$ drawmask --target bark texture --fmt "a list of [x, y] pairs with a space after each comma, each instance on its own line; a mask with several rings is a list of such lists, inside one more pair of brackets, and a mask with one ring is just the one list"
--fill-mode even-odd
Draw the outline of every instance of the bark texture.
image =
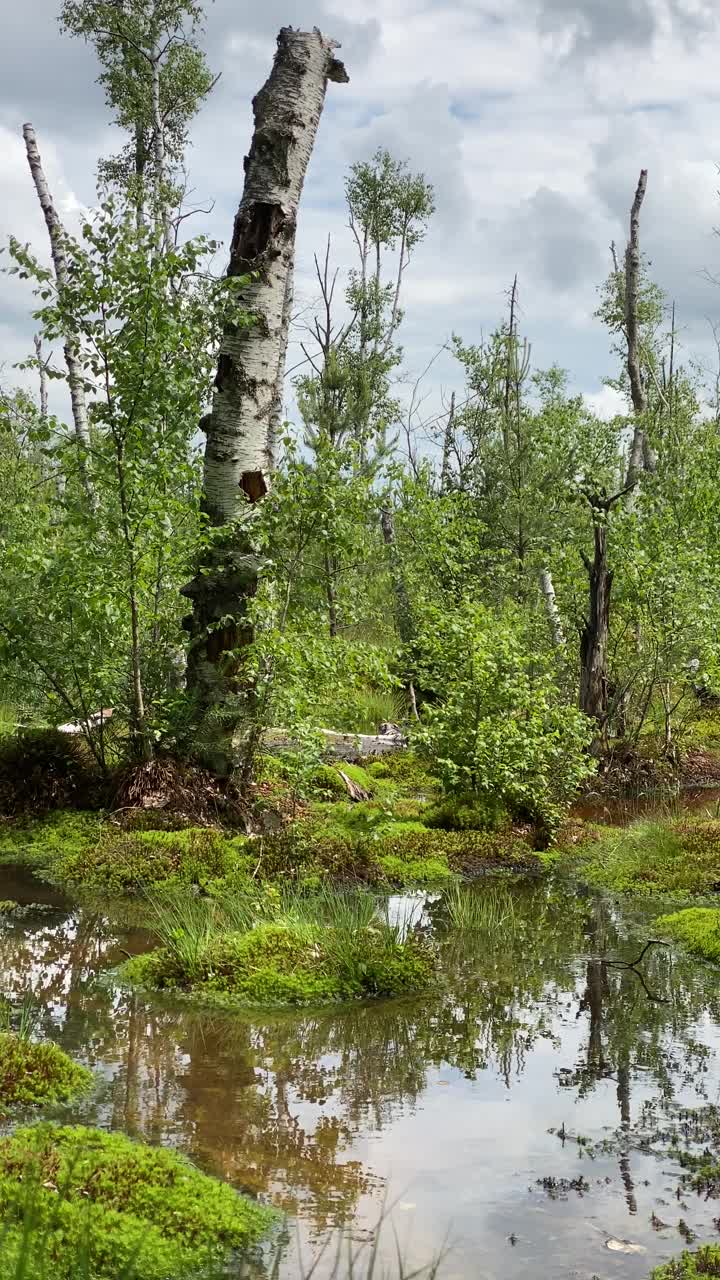
[[608, 680], [607, 676], [611, 590], [613, 574], [608, 567], [607, 542], [607, 524], [597, 520], [594, 527], [594, 559], [585, 558], [589, 579], [589, 614], [582, 627], [580, 643], [581, 670], [580, 677], [580, 706], [587, 716], [597, 721], [603, 734], [606, 728], [608, 707]]
[[540, 584], [551, 634], [555, 648], [561, 652], [565, 647], [565, 637], [560, 613], [557, 602], [552, 576], [549, 568], [545, 567], [540, 571]]
[[253, 277], [241, 288], [239, 303], [253, 318], [251, 326], [226, 325], [221, 345], [211, 413], [202, 422], [207, 435], [204, 466], [203, 507], [211, 526], [228, 531], [214, 545], [183, 594], [192, 600], [193, 612], [184, 624], [190, 635], [187, 678], [203, 728], [197, 751], [219, 775], [227, 774], [234, 765], [233, 739], [254, 706], [254, 690], [245, 673], [244, 653], [254, 637], [247, 606], [257, 590], [262, 563], [252, 544], [250, 508], [268, 493], [274, 464], [273, 447], [281, 406], [298, 204], [324, 102], [328, 79], [345, 83], [349, 77], [334, 55], [335, 44], [316, 29], [311, 33], [284, 28], [280, 31], [271, 75], [253, 102], [255, 128], [250, 151], [244, 162], [245, 184], [233, 231], [228, 277]]
[[[57, 287], [61, 302], [68, 285], [68, 269], [64, 243], [65, 233], [51, 195], [43, 169], [35, 132], [32, 124], [27, 123], [22, 127], [29, 167], [48, 232]], [[76, 440], [77, 440], [81, 481], [92, 508], [97, 506], [89, 471], [88, 458], [90, 446], [90, 438], [83, 373], [77, 346], [69, 333], [64, 340], [64, 354], [67, 370]]]
[[638, 324], [638, 309], [640, 266], [639, 228], [641, 207], [645, 195], [647, 179], [647, 170], [643, 169], [640, 174], [630, 214], [630, 233], [625, 256], [625, 321], [627, 340], [627, 365], [635, 421], [625, 481], [627, 507], [632, 505], [634, 495], [633, 490], [643, 470], [654, 470], [654, 459], [646, 431], [647, 396], [641, 369]]

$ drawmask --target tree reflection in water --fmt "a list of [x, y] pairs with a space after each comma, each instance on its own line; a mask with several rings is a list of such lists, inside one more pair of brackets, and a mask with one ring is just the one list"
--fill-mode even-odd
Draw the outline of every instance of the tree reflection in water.
[[428, 903], [428, 914], [441, 948], [443, 977], [439, 990], [425, 997], [290, 1014], [208, 1015], [123, 990], [111, 976], [124, 950], [139, 950], [147, 941], [104, 915], [59, 904], [54, 914], [1, 919], [0, 949], [6, 994], [18, 993], [30, 983], [43, 1011], [43, 1030], [70, 1052], [99, 1071], [97, 1096], [63, 1114], [183, 1148], [203, 1168], [307, 1218], [316, 1233], [350, 1220], [362, 1196], [382, 1197], [382, 1180], [356, 1156], [361, 1142], [416, 1109], [438, 1067], [454, 1069], [469, 1080], [494, 1072], [509, 1090], [540, 1040], [561, 1052], [565, 1028], [586, 1026], [579, 1060], [556, 1074], [561, 1085], [582, 1097], [610, 1078], [617, 1089], [620, 1172], [630, 1213], [637, 1207], [630, 1162], [631, 1094], [638, 1079], [668, 1107], [682, 1084], [701, 1081], [709, 1050], [696, 1038], [695, 1027], [705, 1013], [720, 1022], [720, 995], [692, 962], [653, 947], [642, 960], [642, 976], [607, 962], [638, 957], [643, 934], [624, 920], [616, 908], [560, 884], [536, 882], [479, 886], [473, 892], [506, 895], [507, 912], [480, 913], [476, 929], [450, 930], [443, 898]]

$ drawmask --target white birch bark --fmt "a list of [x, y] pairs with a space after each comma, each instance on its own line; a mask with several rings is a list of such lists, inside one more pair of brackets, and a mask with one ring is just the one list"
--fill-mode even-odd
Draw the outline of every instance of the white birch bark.
[[158, 242], [163, 244], [166, 252], [170, 252], [173, 246], [172, 231], [165, 190], [166, 166], [164, 125], [162, 117], [160, 93], [160, 76], [162, 55], [160, 50], [155, 46], [150, 60], [151, 66], [151, 95], [153, 126], [153, 154], [156, 210], [155, 214]]
[[564, 650], [566, 642], [560, 613], [557, 603], [553, 580], [549, 569], [545, 566], [540, 573], [540, 583], [551, 633], [556, 650]]
[[251, 325], [227, 324], [221, 342], [212, 408], [202, 424], [206, 432], [202, 505], [213, 527], [228, 527], [228, 536], [207, 554], [195, 578], [182, 592], [193, 601], [193, 614], [183, 622], [191, 637], [186, 681], [194, 696], [206, 741], [198, 743], [206, 764], [222, 775], [233, 768], [233, 739], [256, 695], [243, 672], [243, 653], [254, 637], [247, 604], [256, 592], [262, 565], [247, 528], [238, 519], [269, 491], [274, 463], [274, 444], [280, 415], [291, 300], [297, 211], [329, 80], [347, 82], [347, 73], [332, 51], [338, 46], [317, 30], [307, 33], [284, 27], [279, 34], [272, 73], [253, 101], [255, 125], [251, 149], [244, 162], [245, 184], [233, 231], [228, 277], [250, 277], [236, 296], [239, 305], [254, 319]]
[[48, 417], [48, 380], [46, 364], [43, 359], [42, 350], [42, 342], [39, 335], [35, 335], [34, 339], [34, 343], [38, 365], [38, 370], [40, 394], [40, 414], [41, 420], [46, 421]]
[[[68, 269], [64, 243], [65, 233], [51, 195], [43, 169], [34, 128], [29, 122], [22, 127], [29, 167], [48, 232], [52, 259], [58, 292], [61, 298], [68, 286]], [[96, 509], [96, 500], [88, 466], [90, 439], [84, 381], [77, 345], [71, 335], [67, 334], [64, 341], [64, 356], [67, 369], [73, 419], [78, 450], [81, 481], [92, 509]]]
[[204, 475], [204, 494], [207, 511], [214, 523], [223, 524], [236, 518], [249, 496], [252, 502], [269, 490], [273, 461], [269, 428], [276, 399], [279, 369], [287, 342], [289, 310], [285, 308], [287, 277], [292, 270], [297, 212], [300, 196], [323, 105], [328, 79], [347, 80], [346, 73], [331, 51], [337, 46], [316, 30], [310, 33], [284, 28], [280, 33], [272, 75], [254, 99], [255, 129], [251, 151], [246, 161], [244, 193], [235, 221], [228, 275], [235, 276], [257, 271], [257, 278], [244, 288], [239, 301], [256, 319], [251, 328], [228, 328], [222, 341], [211, 420], [208, 425]]

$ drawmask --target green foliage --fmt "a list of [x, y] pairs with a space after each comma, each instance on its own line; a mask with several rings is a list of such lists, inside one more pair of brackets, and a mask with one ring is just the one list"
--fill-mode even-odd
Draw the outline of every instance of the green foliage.
[[373, 844], [373, 853], [382, 867], [405, 868], [404, 883], [410, 883], [413, 869], [428, 861], [443, 864], [456, 874], [471, 876], [488, 869], [540, 870], [542, 862], [526, 841], [510, 832], [422, 830], [415, 829], [384, 833], [381, 839]]
[[88, 1248], [88, 1274], [95, 1280], [111, 1280], [126, 1273], [138, 1280], [179, 1280], [220, 1262], [234, 1249], [257, 1240], [271, 1225], [274, 1214], [237, 1194], [232, 1188], [201, 1173], [177, 1153], [138, 1144], [123, 1136], [81, 1127], [65, 1127], [43, 1124], [23, 1129], [0, 1141], [0, 1211], [8, 1233], [3, 1240], [3, 1259], [11, 1246], [18, 1247], [18, 1238], [31, 1214], [32, 1236], [38, 1247], [29, 1276], [45, 1274], [38, 1264], [52, 1264], [52, 1274], [63, 1280], [76, 1280], [75, 1265], [84, 1245]]
[[720, 1246], [708, 1245], [695, 1252], [684, 1251], [679, 1257], [653, 1270], [651, 1280], [693, 1280], [697, 1277], [705, 1277], [720, 1276]]
[[656, 921], [656, 927], [684, 944], [691, 953], [713, 961], [720, 961], [720, 910], [712, 908], [690, 908], [662, 916]]
[[422, 813], [422, 821], [427, 827], [448, 830], [495, 830], [508, 823], [508, 815], [498, 797], [490, 794], [481, 796], [471, 792], [466, 794], [451, 795], [433, 805], [427, 807]]
[[77, 855], [97, 841], [103, 828], [102, 820], [97, 813], [78, 811], [59, 811], [39, 820], [22, 819], [0, 828], [0, 863], [27, 863], [50, 869], [59, 860]]
[[64, 883], [98, 889], [117, 894], [139, 891], [146, 886], [162, 883], [203, 884], [233, 872], [241, 866], [245, 848], [242, 839], [227, 839], [218, 831], [205, 828], [187, 828], [180, 831], [152, 831], [120, 832], [106, 829], [95, 843], [67, 849], [51, 862], [53, 877]]
[[88, 1091], [93, 1083], [92, 1073], [74, 1062], [53, 1042], [34, 1042], [23, 1035], [0, 1030], [0, 1111], [5, 1111], [10, 1107], [27, 1107], [67, 1101], [77, 1095]]
[[211, 903], [191, 903], [179, 898], [171, 909], [165, 897], [155, 909], [162, 949], [129, 961], [124, 967], [126, 977], [143, 985], [173, 989], [213, 1003], [232, 1005], [312, 1004], [364, 996], [392, 995], [429, 986], [432, 971], [431, 956], [425, 945], [412, 937], [402, 941], [398, 930], [381, 917], [377, 901], [365, 894], [355, 901], [348, 893], [335, 897], [328, 891], [315, 895], [268, 896], [235, 902], [228, 896]]
[[582, 876], [591, 883], [620, 892], [647, 894], [697, 895], [713, 892], [720, 879], [720, 821], [688, 818], [670, 822], [639, 821], [624, 829], [608, 829], [583, 852]]
[[439, 690], [438, 701], [425, 708], [423, 725], [415, 733], [415, 744], [435, 762], [448, 792], [474, 793], [485, 806], [505, 805], [514, 816], [527, 816], [551, 829], [558, 825], [581, 781], [593, 771], [586, 752], [593, 731], [581, 713], [563, 703], [552, 670], [527, 649], [527, 635], [518, 614], [498, 616], [485, 609], [469, 606], [448, 618], [428, 617], [422, 637], [418, 641], [418, 675], [423, 687]]

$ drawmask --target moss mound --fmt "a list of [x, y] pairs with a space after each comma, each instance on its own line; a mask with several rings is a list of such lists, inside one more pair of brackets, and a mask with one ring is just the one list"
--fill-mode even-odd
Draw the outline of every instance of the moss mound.
[[720, 1246], [708, 1245], [695, 1252], [685, 1252], [679, 1257], [662, 1266], [655, 1269], [652, 1273], [652, 1280], [692, 1280], [696, 1277], [720, 1277]]
[[36, 1043], [10, 1032], [1, 1032], [0, 1037], [0, 1114], [12, 1106], [32, 1106], [66, 1101], [89, 1090], [93, 1082], [92, 1072], [74, 1062], [53, 1042]]
[[3, 1242], [0, 1276], [12, 1276], [12, 1251], [19, 1252], [23, 1238], [30, 1243], [30, 1275], [51, 1274], [57, 1280], [73, 1280], [80, 1274], [101, 1280], [127, 1274], [138, 1280], [178, 1280], [225, 1258], [229, 1250], [252, 1243], [268, 1230], [275, 1215], [235, 1193], [229, 1186], [204, 1175], [176, 1153], [139, 1144], [123, 1136], [81, 1127], [63, 1127], [45, 1124], [22, 1129], [0, 1142], [0, 1213], [8, 1230]]
[[636, 822], [626, 829], [609, 829], [587, 849], [587, 859], [583, 867], [583, 875], [589, 882], [619, 892], [654, 894], [697, 895], [713, 892], [720, 881], [720, 820], [701, 820], [683, 819], [666, 823], [651, 821]]
[[227, 931], [208, 936], [191, 950], [179, 940], [147, 954], [130, 960], [122, 967], [125, 978], [140, 985], [185, 993], [210, 1003], [225, 1005], [309, 1005], [368, 996], [392, 996], [428, 988], [433, 978], [432, 954], [426, 944], [414, 937], [401, 942], [393, 932], [379, 925], [349, 931], [325, 925], [282, 921], [261, 923], [246, 931]]
[[662, 916], [656, 922], [657, 927], [683, 944], [692, 953], [714, 961], [720, 961], [720, 910], [712, 908], [690, 908]]
[[61, 882], [120, 893], [132, 892], [142, 887], [160, 883], [205, 884], [236, 869], [246, 847], [245, 837], [226, 838], [218, 831], [206, 828], [188, 828], [178, 831], [151, 830], [131, 832], [105, 831], [95, 843], [66, 850], [53, 860], [53, 872]]

